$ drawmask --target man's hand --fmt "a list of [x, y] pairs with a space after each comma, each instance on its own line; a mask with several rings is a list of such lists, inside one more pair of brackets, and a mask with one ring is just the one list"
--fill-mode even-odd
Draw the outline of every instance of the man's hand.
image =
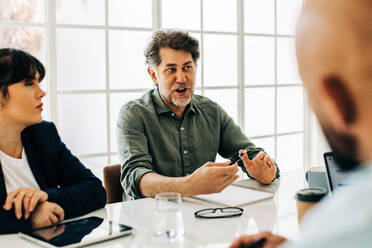
[[199, 168], [186, 178], [186, 184], [188, 185], [188, 189], [185, 196], [191, 196], [201, 194], [205, 194], [216, 193], [220, 192], [229, 185], [233, 182], [239, 177], [236, 173], [238, 172], [237, 163], [231, 166], [229, 166], [230, 161], [222, 163], [216, 163], [208, 162]]
[[64, 220], [64, 211], [58, 204], [46, 201], [45, 202], [38, 204], [35, 210], [31, 215], [31, 219], [32, 227], [35, 228], [39, 228], [51, 225], [63, 220]]
[[[253, 160], [249, 159], [247, 154], [245, 152], [243, 156], [242, 155], [242, 160], [247, 171], [248, 171], [249, 175], [262, 183], [267, 184], [271, 183], [275, 177], [276, 176], [277, 168], [274, 161], [267, 155], [263, 152], [259, 152]], [[240, 149], [239, 154], [245, 151]]]
[[49, 198], [46, 192], [33, 188], [20, 188], [11, 192], [7, 195], [3, 209], [10, 210], [14, 207], [15, 214], [18, 219], [21, 219], [24, 212], [24, 218], [27, 219], [29, 218], [30, 214], [35, 208], [38, 203], [44, 202]]
[[269, 232], [262, 232], [255, 235], [243, 236], [234, 241], [233, 244], [231, 244], [230, 248], [238, 248], [244, 246], [242, 245], [247, 245], [251, 243], [264, 237], [266, 238], [266, 242], [260, 247], [265, 248], [275, 248], [287, 240], [285, 238], [281, 236], [275, 235]]

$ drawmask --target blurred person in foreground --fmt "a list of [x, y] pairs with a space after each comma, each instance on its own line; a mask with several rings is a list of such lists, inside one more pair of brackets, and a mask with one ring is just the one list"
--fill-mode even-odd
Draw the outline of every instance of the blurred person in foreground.
[[0, 233], [12, 233], [50, 225], [71, 217], [82, 215], [104, 206], [106, 201], [106, 193], [100, 180], [73, 155], [61, 140], [54, 124], [50, 122], [42, 121], [42, 114], [43, 106], [42, 99], [45, 95], [39, 84], [45, 76], [45, 70], [42, 64], [33, 56], [23, 51], [15, 49], [3, 48], [0, 52], [0, 207]]
[[372, 132], [372, 0], [308, 0], [305, 4], [298, 22], [296, 40], [297, 57], [301, 76], [312, 108], [317, 116], [326, 137], [336, 156], [341, 169], [351, 171], [351, 175], [347, 181], [348, 186], [338, 188], [333, 195], [315, 206], [305, 217], [302, 222], [300, 238], [298, 242], [289, 242], [283, 237], [266, 232], [255, 235], [241, 237], [232, 244], [230, 248], [235, 248], [266, 236], [267, 240], [262, 247], [266, 248], [277, 247], [295, 247], [299, 248], [312, 247], [322, 248], [337, 247], [371, 247], [372, 243]]

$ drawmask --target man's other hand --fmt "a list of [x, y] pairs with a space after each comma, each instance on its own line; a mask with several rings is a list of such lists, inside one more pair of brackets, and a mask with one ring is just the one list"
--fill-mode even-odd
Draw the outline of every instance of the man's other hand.
[[[274, 161], [267, 155], [263, 152], [259, 152], [253, 160], [249, 159], [247, 154], [245, 152], [243, 156], [242, 155], [242, 160], [247, 171], [248, 171], [249, 175], [262, 183], [266, 184], [270, 184], [274, 179], [276, 175], [277, 169], [277, 168]], [[245, 151], [240, 149], [239, 154]]]
[[269, 232], [262, 232], [254, 235], [244, 236], [243, 236], [234, 241], [231, 245], [230, 248], [237, 248], [242, 247], [251, 243], [264, 237], [266, 238], [266, 242], [260, 247], [265, 248], [273, 248], [277, 247], [287, 240], [285, 238], [281, 236], [275, 235]]
[[222, 163], [218, 163], [208, 162], [199, 168], [186, 178], [186, 183], [188, 187], [188, 191], [185, 196], [191, 196], [201, 194], [205, 194], [216, 193], [220, 192], [229, 185], [233, 182], [239, 177], [236, 173], [238, 172], [237, 163], [231, 166], [229, 165], [230, 161]]

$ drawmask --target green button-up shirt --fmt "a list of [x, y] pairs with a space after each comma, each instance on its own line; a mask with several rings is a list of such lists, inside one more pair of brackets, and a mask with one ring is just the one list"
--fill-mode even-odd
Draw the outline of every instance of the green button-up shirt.
[[[142, 197], [139, 188], [139, 181], [144, 174], [152, 172], [171, 177], [181, 177], [192, 173], [198, 168], [209, 161], [215, 161], [217, 153], [227, 159], [237, 155], [239, 149], [247, 149], [249, 158], [253, 159], [257, 153], [263, 150], [252, 143], [233, 120], [218, 104], [203, 96], [193, 95], [191, 102], [186, 108], [183, 119], [178, 118], [162, 101], [157, 89], [152, 89], [140, 98], [129, 102], [121, 108], [117, 124], [117, 141], [122, 166], [121, 182], [125, 192], [124, 198], [131, 199], [137, 199]], [[241, 162], [242, 170], [247, 172]], [[279, 177], [279, 171], [275, 177]]]

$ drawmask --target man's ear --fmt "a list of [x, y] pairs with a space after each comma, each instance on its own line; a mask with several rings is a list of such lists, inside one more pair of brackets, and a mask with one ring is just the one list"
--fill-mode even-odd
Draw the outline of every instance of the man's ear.
[[324, 100], [327, 105], [329, 112], [329, 118], [333, 118], [332, 122], [335, 129], [341, 132], [348, 132], [350, 125], [356, 122], [357, 112], [356, 106], [351, 91], [347, 88], [347, 84], [340, 78], [336, 76], [327, 76], [322, 81], [322, 92], [325, 99], [319, 99], [320, 101]]
[[154, 83], [156, 85], [158, 80], [157, 77], [156, 73], [150, 66], [149, 68], [148, 66], [147, 71]]

